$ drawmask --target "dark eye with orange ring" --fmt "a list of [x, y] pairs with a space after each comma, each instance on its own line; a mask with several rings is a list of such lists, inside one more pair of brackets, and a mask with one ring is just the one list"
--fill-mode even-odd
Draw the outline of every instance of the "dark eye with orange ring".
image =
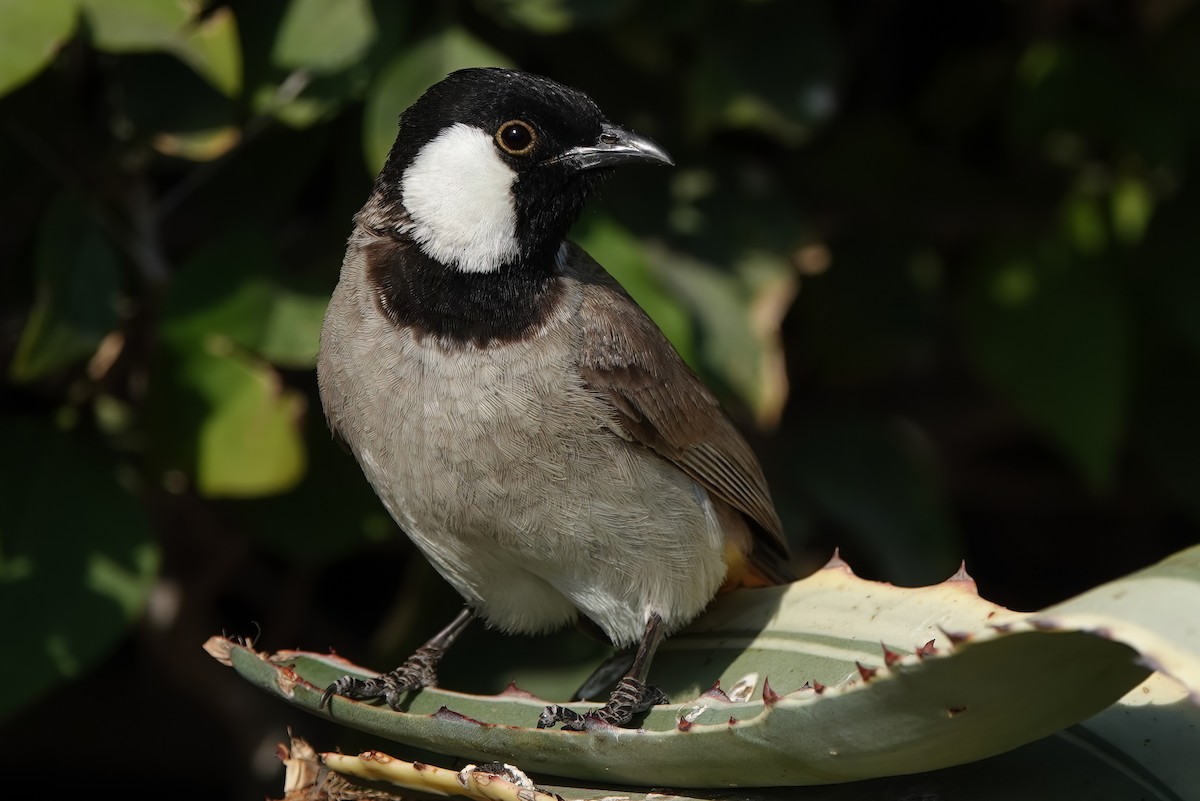
[[527, 123], [520, 120], [511, 120], [502, 124], [498, 129], [495, 136], [498, 145], [506, 152], [512, 155], [524, 155], [530, 152], [536, 140], [536, 135], [532, 127]]

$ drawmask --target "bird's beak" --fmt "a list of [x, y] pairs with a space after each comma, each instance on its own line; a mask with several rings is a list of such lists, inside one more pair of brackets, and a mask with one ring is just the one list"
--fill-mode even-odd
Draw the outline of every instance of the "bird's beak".
[[552, 162], [563, 163], [578, 170], [586, 170], [609, 167], [632, 162], [645, 162], [674, 165], [673, 159], [662, 147], [649, 138], [605, 122], [595, 143], [569, 149]]

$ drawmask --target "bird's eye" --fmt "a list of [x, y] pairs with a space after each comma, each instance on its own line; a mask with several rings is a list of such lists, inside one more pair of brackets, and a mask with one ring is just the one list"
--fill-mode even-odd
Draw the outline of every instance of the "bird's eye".
[[496, 140], [499, 146], [506, 152], [512, 155], [524, 155], [531, 151], [537, 136], [532, 127], [526, 122], [519, 120], [511, 120], [502, 124], [497, 131]]

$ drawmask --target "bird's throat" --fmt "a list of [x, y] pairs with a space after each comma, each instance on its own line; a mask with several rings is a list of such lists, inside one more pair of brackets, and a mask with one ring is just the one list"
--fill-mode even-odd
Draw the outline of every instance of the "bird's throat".
[[555, 260], [549, 257], [533, 265], [520, 261], [489, 272], [467, 272], [444, 265], [424, 253], [416, 243], [407, 238], [381, 237], [364, 247], [366, 274], [381, 308], [393, 324], [411, 329], [419, 336], [431, 336], [448, 343], [480, 347], [511, 342], [536, 331], [553, 313], [561, 299], [561, 285]]

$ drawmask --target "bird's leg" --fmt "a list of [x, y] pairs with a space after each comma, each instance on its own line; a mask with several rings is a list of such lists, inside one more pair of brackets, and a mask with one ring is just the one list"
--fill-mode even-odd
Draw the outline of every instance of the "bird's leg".
[[393, 709], [399, 710], [402, 697], [408, 692], [429, 686], [437, 686], [437, 667], [443, 655], [474, 618], [474, 613], [469, 607], [465, 607], [452, 622], [423, 645], [399, 667], [389, 672], [370, 679], [362, 679], [348, 675], [340, 678], [326, 688], [319, 702], [319, 708], [324, 708], [335, 694], [356, 700], [371, 700], [381, 698]]
[[647, 686], [645, 680], [654, 654], [663, 637], [662, 618], [656, 613], [652, 613], [647, 621], [644, 633], [628, 672], [621, 678], [606, 704], [602, 707], [582, 715], [564, 707], [554, 704], [547, 706], [540, 716], [537, 724], [538, 728], [546, 728], [562, 722], [564, 730], [581, 731], [595, 724], [623, 727], [632, 720], [634, 716], [668, 700], [666, 695], [658, 688]]
[[635, 648], [631, 647], [618, 651], [601, 663], [573, 694], [572, 701], [582, 701], [600, 698], [613, 687], [615, 683], [627, 673], [631, 667], [635, 658]]

